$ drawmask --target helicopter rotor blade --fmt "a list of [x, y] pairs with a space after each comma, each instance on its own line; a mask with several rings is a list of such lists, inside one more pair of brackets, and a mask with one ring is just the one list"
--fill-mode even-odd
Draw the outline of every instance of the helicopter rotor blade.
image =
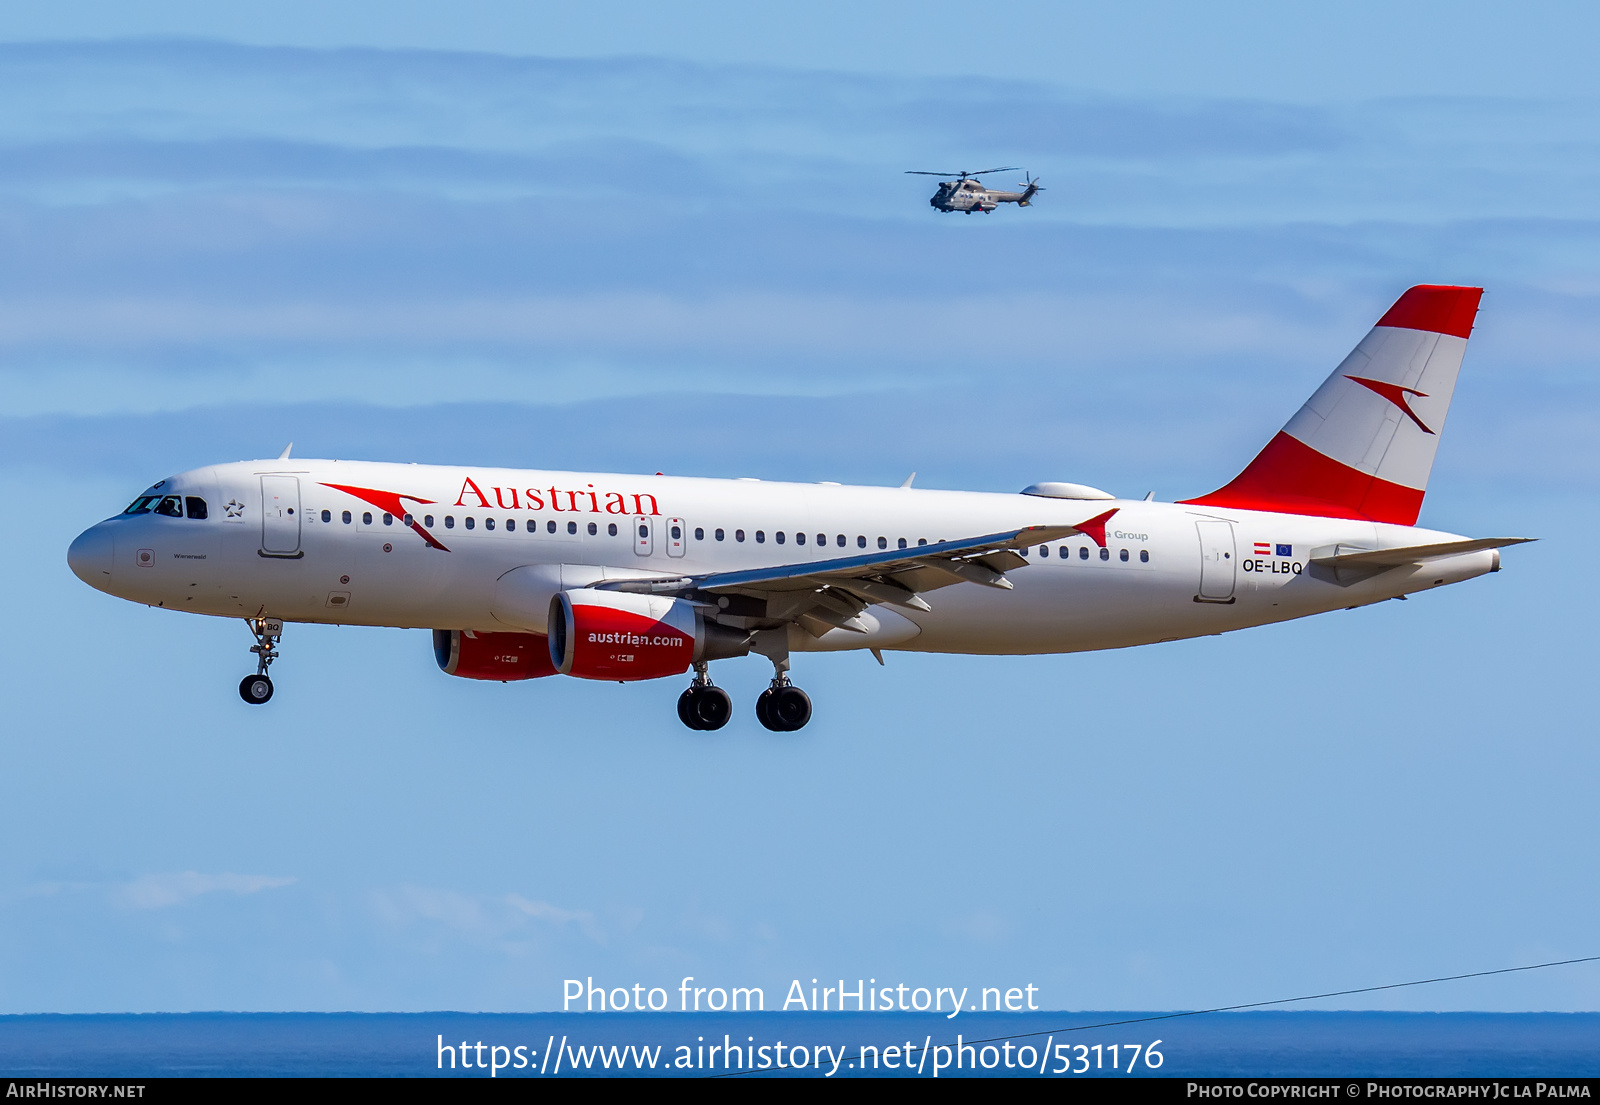
[[905, 171], [906, 175], [931, 175], [947, 177], [956, 177], [964, 180], [998, 172], [1015, 171], [1018, 167], [1000, 167], [976, 172], [965, 171], [953, 172]]

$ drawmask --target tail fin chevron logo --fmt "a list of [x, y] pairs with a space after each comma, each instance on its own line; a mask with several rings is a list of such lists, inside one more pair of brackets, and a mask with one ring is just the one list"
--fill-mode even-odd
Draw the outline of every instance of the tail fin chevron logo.
[[1346, 376], [1345, 378], [1360, 384], [1381, 396], [1398, 407], [1425, 433], [1434, 434], [1433, 430], [1424, 424], [1409, 404], [1407, 396], [1415, 396], [1421, 398], [1428, 398], [1428, 394], [1411, 388], [1356, 376]]

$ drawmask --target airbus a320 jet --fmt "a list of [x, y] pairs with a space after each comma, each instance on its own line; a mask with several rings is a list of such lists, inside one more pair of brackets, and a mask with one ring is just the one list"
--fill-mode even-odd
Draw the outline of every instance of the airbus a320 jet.
[[1499, 570], [1501, 549], [1524, 538], [1477, 539], [1415, 527], [1480, 296], [1478, 288], [1411, 287], [1238, 476], [1218, 491], [1171, 503], [1122, 499], [1083, 484], [1037, 483], [1017, 495], [928, 490], [633, 475], [276, 458], [193, 469], [152, 484], [121, 513], [84, 531], [68, 549], [69, 567], [91, 587], [149, 606], [244, 620], [253, 635], [257, 669], [238, 688], [245, 703], [266, 704], [285, 622], [430, 628], [438, 667], [454, 677], [511, 682], [559, 675], [626, 682], [694, 674], [677, 707], [690, 729], [717, 730], [731, 717], [730, 697], [709, 679], [710, 662], [757, 653], [773, 663], [773, 679], [754, 704], [758, 720], [771, 731], [797, 731], [811, 718], [811, 701], [789, 678], [796, 653], [846, 650], [1003, 654], [1062, 653], [1133, 646], [1219, 633], [1393, 599]]

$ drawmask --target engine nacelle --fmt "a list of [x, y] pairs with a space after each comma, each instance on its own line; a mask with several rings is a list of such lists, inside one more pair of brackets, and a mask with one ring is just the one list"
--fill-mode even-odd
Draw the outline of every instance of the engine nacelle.
[[745, 655], [749, 650], [749, 635], [709, 621], [694, 603], [665, 596], [592, 589], [563, 590], [551, 600], [549, 622], [549, 658], [560, 673], [583, 678], [622, 681], [642, 680], [681, 674], [694, 662]]
[[506, 632], [482, 632], [451, 630], [434, 630], [434, 649], [439, 667], [448, 674], [472, 679], [508, 681], [556, 675], [546, 637], [541, 634]]

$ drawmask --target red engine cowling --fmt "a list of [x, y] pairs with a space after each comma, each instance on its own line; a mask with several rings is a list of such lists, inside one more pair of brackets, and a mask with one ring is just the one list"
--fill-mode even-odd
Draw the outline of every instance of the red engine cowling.
[[481, 632], [450, 630], [434, 630], [434, 646], [438, 665], [446, 673], [466, 678], [503, 681], [521, 680], [554, 675], [557, 669], [552, 665], [546, 637], [540, 634], [505, 632]]
[[551, 661], [560, 673], [583, 678], [622, 681], [642, 680], [681, 674], [695, 661], [743, 655], [749, 651], [748, 635], [707, 621], [693, 603], [669, 597], [608, 590], [579, 589], [560, 592], [551, 600], [548, 641]]

